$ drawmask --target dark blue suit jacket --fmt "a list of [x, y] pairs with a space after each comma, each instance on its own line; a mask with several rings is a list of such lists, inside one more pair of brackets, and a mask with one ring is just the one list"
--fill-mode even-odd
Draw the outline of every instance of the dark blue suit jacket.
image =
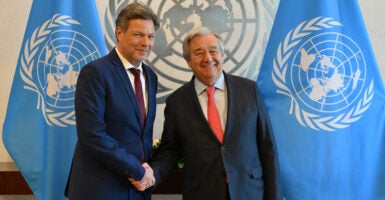
[[109, 54], [86, 65], [81, 71], [78, 78], [75, 102], [75, 107], [78, 138], [70, 174], [67, 185], [66, 194], [70, 199], [92, 200], [145, 199], [145, 196], [150, 197], [149, 191], [145, 194], [139, 192], [128, 182], [128, 176], [141, 181], [145, 172], [141, 165], [141, 158], [144, 154], [144, 161], [147, 161], [151, 154], [153, 137], [153, 123], [155, 118], [156, 104], [157, 76], [149, 67], [143, 64], [143, 69], [146, 79], [148, 94], [148, 111], [144, 129], [142, 131], [140, 113], [134, 91], [124, 67], [115, 50], [112, 50]]
[[158, 183], [164, 179], [174, 167], [179, 157], [184, 156], [184, 173], [183, 200], [225, 200], [227, 175], [231, 199], [240, 200], [272, 200], [281, 198], [278, 163], [270, 124], [263, 101], [255, 82], [247, 79], [225, 74], [225, 83], [227, 88], [228, 102], [227, 120], [223, 144], [220, 143], [211, 129], [202, 111], [194, 85], [194, 78], [171, 94], [166, 101], [164, 130], [162, 136], [160, 148], [155, 152], [150, 164], [153, 168]]

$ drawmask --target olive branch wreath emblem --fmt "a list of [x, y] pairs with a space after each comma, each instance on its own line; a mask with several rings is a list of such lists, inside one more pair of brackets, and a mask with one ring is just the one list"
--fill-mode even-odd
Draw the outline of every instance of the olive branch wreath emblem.
[[116, 43], [115, 32], [114, 33], [115, 24], [115, 20], [122, 9], [127, 6], [128, 3], [130, 3], [130, 0], [109, 0], [108, 6], [107, 7], [105, 11], [104, 20], [105, 32], [104, 36], [106, 45], [108, 50], [109, 50], [113, 49]]
[[61, 26], [80, 25], [80, 23], [69, 16], [65, 15], [55, 14], [52, 18], [44, 22], [42, 26], [35, 29], [32, 34], [30, 39], [27, 39], [25, 43], [26, 44], [22, 53], [20, 62], [21, 64], [20, 75], [25, 84], [24, 89], [32, 91], [38, 94], [38, 100], [36, 108], [41, 110], [47, 124], [51, 126], [56, 125], [62, 127], [66, 127], [70, 125], [75, 125], [75, 114], [74, 110], [67, 112], [57, 112], [47, 107], [45, 103], [45, 95], [41, 93], [38, 87], [33, 80], [33, 71], [34, 67], [37, 62], [34, 58], [40, 52], [43, 47], [43, 41], [44, 43], [54, 28]]
[[352, 108], [346, 113], [342, 113], [336, 116], [323, 116], [303, 110], [298, 103], [289, 89], [286, 84], [286, 75], [288, 68], [288, 62], [293, 53], [293, 48], [301, 42], [302, 38], [310, 34], [315, 31], [332, 28], [336, 26], [343, 26], [340, 22], [336, 21], [332, 18], [317, 17], [310, 20], [301, 22], [296, 28], [289, 31], [284, 40], [284, 41], [279, 44], [276, 55], [273, 60], [273, 68], [272, 79], [278, 88], [277, 93], [285, 95], [291, 98], [291, 104], [289, 113], [292, 114], [294, 109], [296, 119], [302, 126], [311, 128], [315, 130], [336, 131], [334, 130], [349, 127], [351, 123], [355, 122], [360, 119], [363, 113], [370, 107], [374, 94], [374, 84], [372, 79], [369, 87], [365, 91], [362, 97], [358, 102], [356, 106]]
[[[184, 64], [184, 60], [179, 49], [182, 43], [184, 31], [178, 30], [178, 22], [170, 22], [166, 14], [176, 8], [183, 8], [186, 10], [190, 9], [194, 15], [201, 13], [196, 11], [210, 4], [220, 3], [222, 9], [227, 4], [231, 4], [236, 10], [228, 9], [233, 13], [238, 11], [246, 14], [238, 16], [234, 16], [224, 19], [229, 27], [240, 25], [244, 28], [238, 28], [238, 32], [232, 29], [227, 31], [223, 38], [228, 48], [225, 49], [226, 58], [225, 63], [227, 65], [226, 71], [231, 74], [240, 75], [252, 79], [256, 79], [260, 70], [260, 66], [265, 48], [269, 37], [270, 29], [274, 20], [275, 11], [277, 8], [278, 0], [258, 0], [240, 1], [236, 0], [216, 1], [204, 0], [205, 3], [194, 1], [178, 1], [168, 4], [166, 0], [157, 1], [151, 0], [141, 1], [148, 6], [152, 7], [153, 11], [159, 15], [159, 19], [162, 25], [157, 31], [156, 35], [163, 35], [155, 40], [155, 45], [150, 57], [146, 59], [146, 63], [152, 65], [158, 75], [159, 79], [157, 98], [157, 104], [164, 104], [167, 97], [177, 87], [190, 80], [189, 70]], [[104, 37], [107, 49], [112, 50], [116, 43], [114, 30], [115, 26], [115, 20], [120, 11], [131, 1], [129, 0], [109, 0], [104, 15]], [[186, 17], [184, 13], [176, 13], [173, 17], [182, 19]], [[250, 1], [255, 5], [262, 5], [256, 6], [254, 12], [243, 12], [254, 9], [249, 6]], [[250, 24], [258, 31], [248, 32]], [[170, 76], [169, 73], [180, 73], [180, 76]], [[167, 70], [159, 68], [167, 64]], [[254, 45], [256, 42], [259, 46]], [[169, 54], [166, 56], [161, 54]], [[182, 64], [179, 60], [183, 60]], [[194, 18], [200, 20], [195, 16]], [[162, 49], [160, 51], [155, 49]]]

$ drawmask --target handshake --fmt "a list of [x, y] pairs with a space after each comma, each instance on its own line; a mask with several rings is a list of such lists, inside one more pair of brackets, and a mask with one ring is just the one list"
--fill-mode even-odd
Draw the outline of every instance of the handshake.
[[155, 184], [155, 177], [154, 177], [152, 168], [147, 164], [149, 163], [143, 163], [142, 166], [145, 170], [145, 174], [141, 181], [137, 180], [136, 180], [132, 178], [128, 178], [129, 182], [139, 191], [143, 191], [151, 187]]

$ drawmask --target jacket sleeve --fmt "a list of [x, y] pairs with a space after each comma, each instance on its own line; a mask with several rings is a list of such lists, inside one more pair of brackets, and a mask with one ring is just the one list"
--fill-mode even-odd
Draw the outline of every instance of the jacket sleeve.
[[173, 118], [172, 112], [170, 112], [170, 103], [166, 100], [166, 105], [164, 113], [165, 119], [164, 123], [164, 127], [159, 148], [155, 151], [153, 156], [150, 161], [150, 165], [153, 169], [156, 180], [156, 186], [161, 182], [169, 175], [172, 170], [176, 168], [177, 162], [181, 157], [181, 149], [180, 145], [177, 141], [177, 134], [174, 127], [173, 122], [176, 122]]

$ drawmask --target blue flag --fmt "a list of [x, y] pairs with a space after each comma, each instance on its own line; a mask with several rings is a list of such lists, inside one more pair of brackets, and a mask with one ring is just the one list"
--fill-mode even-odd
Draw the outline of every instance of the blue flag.
[[357, 0], [281, 0], [274, 23], [257, 82], [265, 100], [272, 123], [278, 150], [284, 192], [287, 200], [342, 200], [351, 199], [364, 200], [385, 199], [385, 91], [369, 40]]
[[75, 143], [77, 139], [76, 133], [74, 109], [74, 96], [78, 74], [83, 65], [107, 53], [94, 0], [51, 1], [34, 0], [32, 6], [19, 57], [16, 68], [3, 130], [3, 142], [10, 155], [21, 172], [37, 199], [42, 200], [56, 200], [65, 199], [64, 191], [71, 163]]

